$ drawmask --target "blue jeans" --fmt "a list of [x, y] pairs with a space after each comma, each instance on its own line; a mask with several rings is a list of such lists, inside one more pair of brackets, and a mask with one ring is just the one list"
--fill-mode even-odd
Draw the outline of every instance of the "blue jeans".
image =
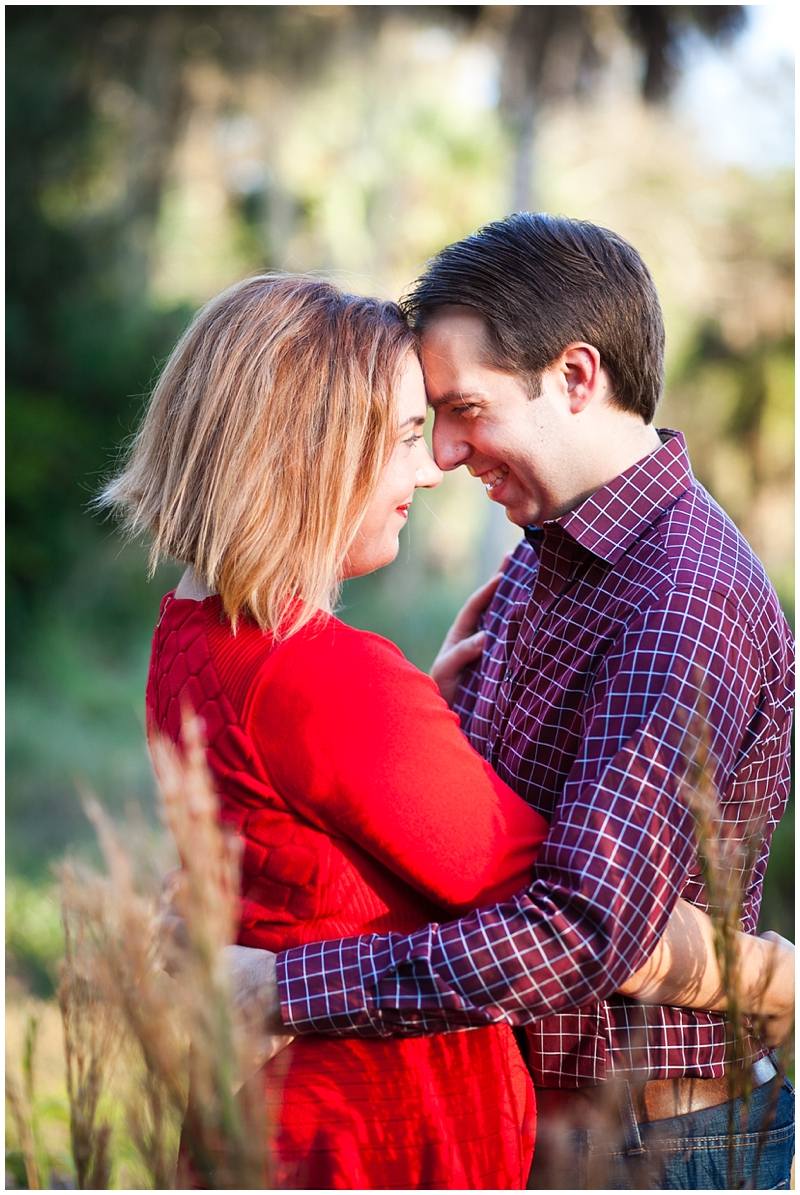
[[[794, 1152], [794, 1093], [790, 1082], [776, 1078], [755, 1090], [748, 1101], [741, 1099], [684, 1116], [638, 1125], [643, 1153], [627, 1153], [619, 1141], [610, 1140], [608, 1130], [572, 1129], [542, 1149], [538, 1162], [535, 1154], [528, 1189], [603, 1189], [610, 1190], [679, 1189], [693, 1190], [788, 1189]], [[733, 1134], [729, 1133], [731, 1110], [733, 1114]]]

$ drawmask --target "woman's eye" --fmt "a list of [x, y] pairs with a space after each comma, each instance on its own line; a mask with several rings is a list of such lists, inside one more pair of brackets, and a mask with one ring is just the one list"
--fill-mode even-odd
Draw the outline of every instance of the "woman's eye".
[[420, 434], [415, 434], [410, 437], [403, 440], [403, 444], [409, 447], [413, 447], [414, 444], [424, 437]]

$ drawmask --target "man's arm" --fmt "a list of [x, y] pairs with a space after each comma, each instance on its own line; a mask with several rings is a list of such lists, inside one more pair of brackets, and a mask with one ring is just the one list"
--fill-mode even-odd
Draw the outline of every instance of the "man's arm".
[[[680, 899], [652, 956], [619, 988], [624, 995], [647, 1002], [722, 1011], [728, 1004], [715, 951], [713, 925], [709, 916]], [[794, 1026], [795, 986], [795, 947], [772, 931], [757, 937], [737, 933], [738, 968], [741, 976], [740, 1004], [743, 1012], [762, 1021], [764, 1043], [776, 1048], [789, 1038]], [[264, 1047], [261, 1061], [266, 1061], [293, 1039], [282, 1019], [275, 955], [265, 950], [233, 945], [224, 951], [234, 986], [237, 1004], [243, 1009], [249, 1023], [263, 1035]]]
[[[471, 913], [456, 923], [429, 926], [411, 935], [368, 936], [301, 947], [277, 956], [283, 1022], [302, 1032], [384, 1034], [432, 1032], [501, 1020], [519, 1024], [612, 994], [653, 952], [695, 859], [695, 822], [688, 805], [686, 774], [692, 719], [702, 713], [707, 780], [724, 793], [761, 695], [759, 662], [736, 613], [721, 596], [674, 592], [627, 629], [604, 660], [594, 684], [585, 743], [570, 772], [554, 825], [543, 847], [529, 889], [506, 903]], [[782, 726], [772, 748], [781, 765], [771, 776], [780, 800], [788, 778], [787, 727]]]

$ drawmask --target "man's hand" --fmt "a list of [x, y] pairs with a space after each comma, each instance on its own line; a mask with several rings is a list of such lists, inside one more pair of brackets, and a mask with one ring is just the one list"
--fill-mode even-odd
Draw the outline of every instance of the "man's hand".
[[463, 669], [481, 655], [485, 632], [477, 630], [479, 619], [490, 603], [502, 576], [502, 569], [510, 557], [506, 556], [499, 572], [471, 595], [456, 617], [433, 664], [430, 674], [448, 705], [452, 706]]
[[249, 1039], [255, 1043], [257, 1053], [252, 1059], [253, 1070], [264, 1065], [293, 1040], [294, 1035], [288, 1032], [282, 1021], [276, 973], [276, 955], [265, 950], [238, 945], [232, 945], [222, 949], [221, 954], [232, 982], [234, 1001], [241, 1015]]
[[[293, 1040], [294, 1035], [287, 1032], [282, 1021], [275, 963], [276, 956], [268, 951], [232, 944], [221, 951], [221, 956], [231, 981], [234, 1001], [240, 1013], [248, 1038], [256, 1044], [256, 1055], [253, 1059], [253, 1069], [262, 1066]], [[182, 868], [176, 867], [169, 870], [162, 879], [162, 923], [176, 948], [169, 951], [166, 961], [168, 972], [175, 973], [180, 967], [180, 954], [189, 946], [185, 923], [174, 903], [181, 882]]]

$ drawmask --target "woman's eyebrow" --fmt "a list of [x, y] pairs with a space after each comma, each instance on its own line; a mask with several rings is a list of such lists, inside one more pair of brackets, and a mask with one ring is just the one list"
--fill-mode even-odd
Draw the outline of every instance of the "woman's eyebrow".
[[424, 425], [427, 421], [425, 416], [421, 415], [414, 415], [408, 417], [400, 426], [401, 430], [407, 427]]

